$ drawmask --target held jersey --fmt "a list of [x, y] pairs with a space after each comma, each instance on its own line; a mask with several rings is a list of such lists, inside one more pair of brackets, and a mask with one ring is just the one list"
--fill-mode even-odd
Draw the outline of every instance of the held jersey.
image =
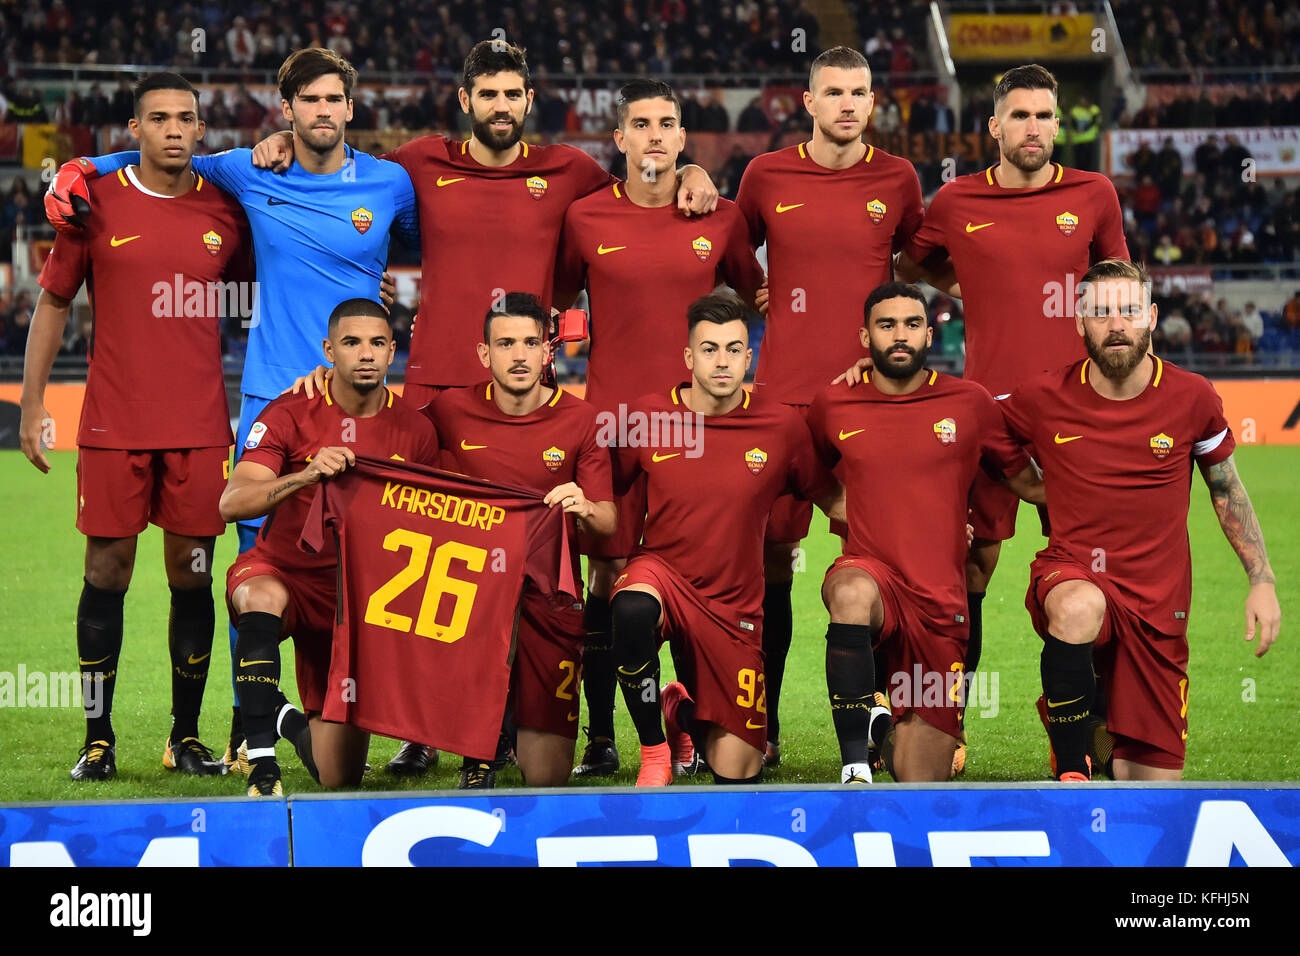
[[507, 697], [510, 652], [519, 599], [526, 578], [544, 594], [580, 595], [572, 577], [567, 524], [532, 491], [505, 487], [432, 469], [366, 459], [331, 482], [321, 483], [302, 535], [305, 548], [328, 548], [337, 541], [340, 588], [324, 717], [397, 738], [420, 741], [454, 753], [480, 756], [494, 754]]
[[77, 441], [80, 446], [122, 449], [167, 449], [226, 446], [232, 441], [222, 365], [221, 324], [230, 306], [228, 290], [252, 284], [252, 249], [247, 220], [237, 204], [199, 174], [191, 191], [169, 198], [143, 189], [131, 167], [87, 183], [94, 209], [83, 234], [60, 234], [37, 280], [45, 290], [71, 300], [86, 283], [94, 320], [85, 394]]
[[1116, 190], [1107, 177], [1057, 165], [1054, 177], [1044, 186], [1032, 190], [1000, 187], [992, 167], [980, 173], [959, 177], [945, 184], [933, 198], [922, 225], [904, 250], [916, 263], [933, 264], [950, 255], [961, 290], [965, 324], [966, 358], [964, 376], [985, 386], [995, 396], [1002, 396], [1041, 371], [1058, 368], [1083, 357], [1083, 345], [1073, 322], [1079, 282], [1092, 263], [1107, 258], [1129, 259]]
[[1185, 635], [1191, 590], [1191, 560], [1187, 526], [1193, 461], [1207, 467], [1228, 459], [1236, 443], [1223, 413], [1222, 401], [1208, 380], [1155, 357], [1152, 378], [1142, 393], [1127, 401], [1111, 401], [1097, 394], [1088, 381], [1091, 359], [1034, 378], [999, 403], [1014, 434], [1033, 445], [1044, 474], [1051, 528], [1048, 548], [1039, 554], [1065, 556], [1106, 577], [1127, 600], [1131, 610], [1162, 634]]

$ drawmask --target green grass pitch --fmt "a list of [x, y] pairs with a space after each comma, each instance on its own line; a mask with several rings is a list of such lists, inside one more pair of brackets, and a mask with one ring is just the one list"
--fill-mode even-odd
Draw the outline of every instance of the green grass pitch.
[[[1300, 555], [1300, 498], [1293, 483], [1300, 472], [1300, 448], [1240, 447], [1238, 467], [1260, 517], [1279, 584], [1284, 624], [1279, 642], [1262, 661], [1243, 640], [1244, 573], [1220, 531], [1200, 477], [1194, 475], [1190, 526], [1194, 564], [1187, 780], [1266, 781], [1299, 780], [1300, 659], [1293, 645], [1300, 587], [1294, 577]], [[80, 708], [0, 706], [0, 802], [242, 795], [244, 777], [186, 778], [163, 769], [160, 756], [170, 724], [166, 637], [167, 590], [161, 566], [161, 534], [152, 527], [140, 538], [134, 579], [126, 600], [125, 633], [114, 711], [119, 777], [108, 784], [75, 784], [67, 777], [83, 738]], [[43, 477], [15, 450], [0, 454], [0, 512], [6, 517], [0, 561], [0, 674], [66, 672], [76, 668], [74, 619], [82, 578], [83, 539], [75, 529], [75, 454], [51, 453], [52, 473]], [[964, 781], [1039, 781], [1047, 779], [1046, 740], [1032, 705], [1039, 693], [1039, 645], [1023, 606], [1029, 560], [1042, 543], [1033, 513], [1021, 514], [1020, 536], [1007, 544], [984, 606], [985, 646], [981, 667], [988, 691], [997, 677], [997, 715], [981, 718], [974, 708], [967, 721], [970, 749]], [[764, 779], [785, 784], [838, 782], [839, 761], [826, 698], [823, 661], [826, 615], [818, 597], [821, 577], [837, 548], [819, 516], [794, 587], [795, 632], [781, 706], [783, 764]], [[203, 740], [216, 751], [223, 750], [231, 701], [224, 605], [217, 589], [218, 624], [201, 728]], [[444, 754], [442, 765], [420, 782], [404, 782], [382, 771], [397, 744], [375, 737], [365, 790], [454, 788], [459, 761]], [[598, 783], [632, 784], [637, 760], [636, 738], [620, 701], [617, 734], [625, 768], [615, 777]], [[317, 789], [285, 743], [280, 745], [286, 792]], [[233, 532], [217, 543], [218, 590], [237, 547]], [[882, 493], [881, 507], [908, 507], [907, 494]], [[513, 766], [498, 776], [498, 787], [523, 785]], [[286, 692], [293, 698], [292, 667], [285, 661]]]

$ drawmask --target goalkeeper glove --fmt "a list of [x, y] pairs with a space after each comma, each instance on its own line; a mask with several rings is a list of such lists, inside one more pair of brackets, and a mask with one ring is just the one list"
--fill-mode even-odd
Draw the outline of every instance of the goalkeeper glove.
[[46, 216], [51, 225], [61, 233], [76, 234], [83, 230], [91, 210], [87, 181], [98, 176], [98, 169], [85, 157], [62, 164], [44, 196]]

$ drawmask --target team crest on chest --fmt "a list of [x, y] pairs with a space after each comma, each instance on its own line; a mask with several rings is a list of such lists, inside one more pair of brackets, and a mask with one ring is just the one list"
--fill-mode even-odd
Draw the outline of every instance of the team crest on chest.
[[201, 236], [204, 246], [211, 255], [215, 256], [219, 254], [221, 250], [223, 242], [221, 235], [214, 230], [210, 230]]
[[552, 472], [556, 471], [563, 465], [565, 458], [565, 451], [555, 446], [552, 446], [542, 452], [542, 460], [546, 467]]
[[946, 418], [934, 423], [932, 427], [935, 436], [941, 444], [952, 444], [956, 442], [957, 434], [957, 428], [955, 420], [951, 418]]
[[701, 261], [707, 261], [711, 254], [712, 246], [711, 241], [704, 237], [700, 236], [692, 240], [692, 249]]
[[744, 452], [745, 462], [750, 471], [756, 475], [760, 473], [766, 465], [768, 458], [767, 453], [756, 447]]
[[1165, 459], [1171, 452], [1174, 445], [1174, 439], [1162, 432], [1150, 438], [1149, 443], [1151, 452], [1156, 459]]
[[1058, 227], [1065, 236], [1071, 236], [1077, 229], [1080, 221], [1078, 216], [1070, 212], [1066, 211], [1060, 214], [1055, 218], [1055, 222]]
[[365, 234], [370, 227], [373, 221], [373, 213], [364, 207], [359, 207], [350, 213], [351, 222], [360, 234]]
[[526, 187], [531, 196], [536, 200], [542, 199], [546, 192], [548, 187], [547, 180], [539, 176], [533, 176], [528, 178], [525, 182]]
[[867, 213], [874, 223], [878, 224], [882, 222], [886, 216], [887, 212], [887, 208], [886, 204], [878, 199], [871, 199], [866, 205]]

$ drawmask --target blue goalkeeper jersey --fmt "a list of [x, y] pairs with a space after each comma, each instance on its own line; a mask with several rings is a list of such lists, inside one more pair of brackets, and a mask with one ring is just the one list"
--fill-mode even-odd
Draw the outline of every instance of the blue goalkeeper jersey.
[[[404, 241], [419, 249], [418, 213], [412, 182], [403, 167], [348, 148], [345, 164], [333, 174], [313, 175], [296, 162], [283, 174], [253, 167], [249, 148], [193, 158], [193, 169], [235, 197], [242, 204], [252, 229], [257, 279], [241, 392], [270, 400], [297, 379], [325, 361], [321, 343], [326, 336], [328, 316], [340, 302], [354, 297], [379, 301], [379, 285], [387, 260], [390, 231], [395, 228]], [[92, 160], [101, 175], [140, 161], [138, 152], [121, 152]]]

